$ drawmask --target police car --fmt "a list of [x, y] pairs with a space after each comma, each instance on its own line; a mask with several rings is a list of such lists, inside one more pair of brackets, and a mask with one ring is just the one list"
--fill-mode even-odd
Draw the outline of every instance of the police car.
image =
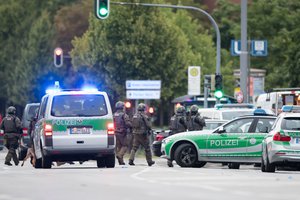
[[161, 150], [165, 158], [176, 161], [177, 164], [182, 167], [202, 167], [208, 162], [230, 163], [228, 168], [239, 169], [241, 163], [260, 163], [261, 161], [262, 145], [261, 144], [263, 139], [268, 132], [275, 121], [276, 117], [272, 115], [268, 115], [263, 109], [258, 109], [251, 115], [239, 117], [230, 121], [211, 131], [207, 130], [200, 131], [184, 132], [176, 134], [166, 138], [162, 142], [162, 148]]
[[292, 166], [296, 167], [300, 169], [300, 106], [283, 106], [282, 111], [275, 123], [270, 132], [263, 141], [263, 149], [261, 171], [264, 172], [275, 172], [277, 166]]
[[34, 150], [36, 157], [35, 168], [51, 168], [53, 161], [59, 161], [63, 162], [70, 161], [79, 161], [96, 160], [98, 167], [114, 168], [115, 164], [115, 147], [114, 128], [112, 111], [107, 93], [98, 91], [95, 89], [89, 89], [77, 91], [63, 91], [59, 89], [48, 90], [48, 93], [42, 98], [37, 121], [34, 132], [33, 141], [34, 139]]

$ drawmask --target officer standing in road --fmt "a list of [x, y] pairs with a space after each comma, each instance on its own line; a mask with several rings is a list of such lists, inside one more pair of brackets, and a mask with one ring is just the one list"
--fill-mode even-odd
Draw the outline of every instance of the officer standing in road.
[[134, 115], [132, 121], [133, 133], [134, 137], [133, 144], [133, 148], [132, 148], [129, 160], [129, 165], [135, 165], [134, 162], [135, 155], [140, 145], [142, 145], [145, 151], [147, 163], [148, 163], [148, 166], [152, 166], [155, 162], [152, 160], [152, 156], [150, 148], [150, 141], [149, 136], [151, 133], [151, 125], [150, 118], [146, 115], [145, 110], [146, 112], [146, 106], [143, 102], [138, 105], [138, 111]]
[[124, 102], [120, 101], [118, 101], [115, 106], [116, 110], [113, 117], [114, 117], [115, 130], [116, 136], [116, 156], [119, 163], [119, 165], [125, 165], [123, 158], [126, 152], [127, 148], [127, 133], [128, 129], [130, 129], [132, 125], [128, 115], [125, 112], [125, 106]]
[[22, 129], [21, 128], [21, 123], [20, 119], [16, 116], [16, 108], [12, 106], [9, 106], [7, 110], [7, 114], [5, 118], [2, 121], [0, 127], [4, 132], [4, 144], [8, 150], [8, 152], [5, 158], [5, 165], [12, 166], [10, 162], [12, 158], [15, 164], [16, 165], [20, 164], [16, 153], [16, 149], [17, 149], [19, 144], [19, 140], [22, 135], [20, 133]]
[[170, 122], [170, 126], [169, 126], [171, 133], [170, 131], [170, 135], [172, 135], [181, 132], [185, 132], [187, 129], [187, 122], [185, 114], [185, 107], [183, 106], [178, 106], [176, 109], [175, 114], [171, 117]]
[[192, 105], [190, 111], [190, 116], [188, 120], [188, 130], [190, 131], [203, 130], [203, 127], [206, 126], [205, 121], [200, 115], [199, 111], [198, 113], [198, 109], [199, 109], [197, 105]]
[[[180, 106], [177, 107], [175, 113], [171, 118], [170, 121], [170, 127], [169, 125], [170, 131], [170, 135], [177, 134], [175, 133], [183, 132], [187, 131], [187, 122], [185, 110], [185, 107], [180, 105]], [[169, 167], [173, 167], [172, 160], [169, 160], [168, 158], [167, 164]]]

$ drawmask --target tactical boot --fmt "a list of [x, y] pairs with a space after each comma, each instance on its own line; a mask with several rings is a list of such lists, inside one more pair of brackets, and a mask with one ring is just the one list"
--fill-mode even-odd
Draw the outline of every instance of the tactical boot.
[[20, 161], [14, 161], [15, 165], [18, 166], [19, 162]]
[[167, 163], [168, 167], [173, 167], [173, 164], [171, 160], [168, 160]]
[[132, 166], [136, 165], [135, 164], [134, 165], [133, 160], [129, 160], [129, 163], [128, 164]]
[[122, 158], [121, 158], [117, 156], [117, 158], [119, 165], [125, 165], [125, 164]]
[[13, 165], [9, 162], [5, 162], [5, 165], [11, 166]]
[[155, 164], [155, 161], [150, 161], [149, 163], [148, 161], [148, 166], [153, 166], [151, 165]]

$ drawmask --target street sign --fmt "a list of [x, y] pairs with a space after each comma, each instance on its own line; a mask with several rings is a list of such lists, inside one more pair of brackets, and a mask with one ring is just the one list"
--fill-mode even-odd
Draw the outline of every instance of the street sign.
[[135, 89], [140, 90], [152, 89], [155, 90], [155, 89], [160, 90], [161, 88], [161, 80], [127, 80], [126, 83], [126, 89], [131, 90]]
[[201, 67], [197, 66], [189, 66], [188, 71], [188, 95], [199, 95], [201, 94], [201, 90], [200, 86], [201, 84], [200, 79], [201, 71]]
[[126, 93], [126, 98], [129, 99], [160, 99], [160, 90], [127, 90]]
[[251, 43], [251, 55], [254, 56], [267, 56], [268, 52], [267, 51], [267, 41], [265, 40], [252, 40]]
[[230, 49], [232, 57], [233, 56], [239, 56], [241, 52], [241, 41], [239, 40], [231, 40], [231, 49]]

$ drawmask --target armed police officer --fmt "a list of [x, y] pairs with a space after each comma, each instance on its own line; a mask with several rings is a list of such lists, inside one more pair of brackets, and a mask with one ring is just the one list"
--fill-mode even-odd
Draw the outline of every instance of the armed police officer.
[[175, 114], [171, 117], [170, 121], [170, 125], [169, 127], [171, 132], [169, 133], [172, 135], [181, 132], [185, 132], [187, 129], [187, 121], [186, 117], [185, 108], [184, 106], [178, 106], [176, 109]]
[[146, 112], [146, 105], [142, 103], [141, 102], [138, 106], [137, 113], [135, 113], [132, 120], [133, 134], [134, 137], [133, 142], [133, 148], [132, 148], [129, 160], [129, 165], [135, 165], [134, 162], [135, 155], [140, 145], [144, 147], [147, 162], [148, 166], [152, 166], [155, 162], [152, 160], [152, 156], [150, 148], [150, 141], [149, 136], [151, 133], [151, 123], [150, 118], [146, 115], [145, 110]]
[[9, 106], [7, 110], [7, 114], [5, 118], [2, 121], [0, 127], [4, 132], [4, 143], [5, 147], [9, 150], [5, 158], [5, 165], [12, 166], [11, 161], [12, 158], [16, 166], [20, 163], [19, 162], [16, 152], [17, 147], [18, 149], [19, 144], [19, 140], [22, 135], [20, 133], [22, 129], [21, 128], [21, 123], [20, 119], [16, 116], [16, 108], [12, 106]]
[[[180, 105], [180, 106], [177, 107], [175, 111], [175, 114], [171, 117], [169, 127], [170, 131], [170, 135], [177, 134], [175, 133], [183, 132], [187, 131], [187, 121], [186, 116], [185, 107]], [[169, 160], [168, 158], [167, 164], [169, 167], [173, 167], [172, 160]]]
[[190, 115], [188, 119], [188, 130], [190, 131], [203, 130], [203, 127], [206, 126], [205, 121], [200, 115], [199, 111], [198, 113], [198, 109], [199, 109], [197, 105], [192, 105], [190, 111]]
[[123, 158], [127, 150], [127, 133], [128, 129], [130, 129], [132, 125], [128, 115], [125, 112], [125, 106], [124, 102], [120, 101], [118, 101], [115, 106], [116, 110], [113, 117], [114, 119], [115, 128], [116, 138], [116, 155], [119, 165], [125, 165]]

